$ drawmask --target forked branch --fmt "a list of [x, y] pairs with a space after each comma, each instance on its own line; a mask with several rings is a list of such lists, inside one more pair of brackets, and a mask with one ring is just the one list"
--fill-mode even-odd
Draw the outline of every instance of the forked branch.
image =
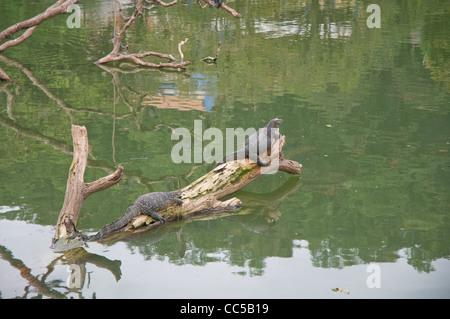
[[74, 150], [73, 155], [73, 160], [69, 170], [66, 188], [66, 192], [63, 206], [60, 212], [56, 227], [53, 245], [60, 239], [67, 239], [72, 237], [83, 236], [76, 229], [76, 225], [83, 202], [88, 196], [94, 193], [108, 188], [118, 183], [121, 179], [123, 174], [121, 165], [114, 173], [90, 183], [84, 183], [84, 175], [87, 164], [88, 156], [88, 140], [87, 131], [84, 126], [72, 125], [72, 133]]
[[[137, 65], [152, 68], [160, 68], [164, 67], [185, 69], [190, 63], [189, 61], [184, 62], [182, 59], [180, 63], [175, 63], [176, 59], [172, 55], [149, 51], [142, 53], [134, 53], [124, 54], [120, 52], [121, 46], [121, 42], [128, 28], [132, 25], [136, 18], [140, 16], [143, 12], [143, 10], [149, 10], [153, 8], [155, 4], [158, 4], [167, 7], [171, 6], [177, 3], [177, 0], [168, 3], [158, 0], [153, 1], [143, 0], [139, 0], [135, 7], [134, 11], [120, 31], [117, 36], [114, 36], [114, 46], [112, 51], [106, 56], [95, 62], [97, 64], [102, 64], [111, 62], [115, 62], [123, 60], [127, 60], [131, 61]], [[173, 62], [166, 62], [154, 63], [141, 60], [148, 56], [154, 56], [167, 59]], [[119, 8], [120, 14], [122, 14], [120, 3], [116, 0], [117, 7]]]

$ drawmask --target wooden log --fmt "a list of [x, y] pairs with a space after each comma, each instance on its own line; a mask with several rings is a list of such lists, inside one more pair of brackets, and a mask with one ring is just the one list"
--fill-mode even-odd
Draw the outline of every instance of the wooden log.
[[[165, 211], [159, 213], [169, 222], [202, 214], [212, 214], [235, 209], [241, 207], [242, 203], [239, 199], [234, 197], [222, 202], [221, 199], [234, 193], [241, 189], [259, 177], [264, 174], [280, 171], [296, 175], [301, 174], [301, 169], [302, 165], [295, 161], [284, 159], [282, 151], [285, 144], [285, 136], [281, 135], [279, 141], [272, 146], [272, 155], [264, 154], [260, 156], [263, 161], [267, 161], [276, 159], [278, 163], [265, 167], [260, 167], [255, 163], [248, 159], [244, 159], [236, 161], [224, 163], [216, 167], [208, 173], [182, 189], [182, 195], [183, 205], [169, 208]], [[154, 227], [159, 227], [161, 223], [153, 223], [154, 220], [150, 217], [145, 215], [141, 215], [130, 222], [129, 229], [135, 229], [146, 225], [148, 230]], [[275, 145], [279, 147], [274, 148]]]
[[72, 125], [72, 134], [74, 150], [72, 163], [70, 167], [67, 182], [65, 197], [63, 206], [60, 212], [56, 226], [56, 230], [52, 245], [54, 248], [56, 241], [78, 236], [84, 239], [83, 235], [76, 230], [76, 226], [81, 208], [84, 201], [88, 196], [94, 193], [108, 188], [116, 184], [121, 180], [123, 173], [123, 169], [120, 165], [115, 172], [107, 176], [90, 183], [84, 183], [84, 175], [87, 164], [88, 156], [88, 140], [87, 131], [84, 126]]

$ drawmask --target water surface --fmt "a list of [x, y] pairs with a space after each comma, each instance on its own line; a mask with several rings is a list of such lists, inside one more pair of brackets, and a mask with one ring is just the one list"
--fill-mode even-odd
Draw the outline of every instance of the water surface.
[[[111, 51], [110, 35], [114, 33], [114, 7], [111, 1], [93, 1], [82, 3], [82, 28], [67, 29], [64, 15], [43, 23], [28, 41], [0, 55], [0, 66], [15, 80], [0, 87], [0, 296], [4, 298], [271, 298], [450, 298], [449, 155], [449, 110], [450, 6], [448, 1], [380, 1], [381, 29], [369, 29], [366, 25], [368, 1], [232, 1], [228, 3], [243, 15], [237, 20], [221, 10], [199, 9], [194, 1], [183, 1], [171, 8], [159, 7], [137, 20], [124, 41], [132, 52], [150, 50], [177, 55], [177, 42], [189, 38], [182, 51], [191, 64], [186, 71], [133, 69], [126, 65], [97, 66], [92, 63]], [[125, 178], [118, 185], [89, 197], [84, 203], [78, 223], [79, 229], [90, 234], [121, 215], [141, 193], [180, 189], [212, 169], [213, 163], [173, 163], [171, 130], [181, 126], [193, 132], [195, 120], [202, 120], [203, 128], [263, 127], [272, 117], [285, 119], [279, 130], [286, 136], [285, 157], [303, 163], [301, 178], [283, 173], [263, 176], [236, 194], [245, 207], [215, 219], [181, 221], [152, 232], [139, 233], [112, 243], [90, 243], [88, 247], [61, 254], [49, 249], [64, 196], [68, 169], [72, 160], [71, 124], [87, 126], [91, 151], [85, 181], [91, 181], [110, 173], [122, 164]], [[0, 3], [0, 29], [39, 13], [52, 1], [36, 2], [26, 6], [7, 0]], [[201, 63], [200, 58], [214, 56], [219, 40], [223, 46], [216, 64]], [[379, 269], [379, 288], [370, 288], [371, 265]], [[350, 294], [334, 292], [334, 288], [348, 290]]]

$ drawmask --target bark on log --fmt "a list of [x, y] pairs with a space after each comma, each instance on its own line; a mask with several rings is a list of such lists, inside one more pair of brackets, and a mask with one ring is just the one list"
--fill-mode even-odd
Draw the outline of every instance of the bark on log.
[[79, 234], [75, 228], [83, 202], [91, 194], [108, 188], [118, 183], [121, 179], [123, 174], [121, 165], [114, 173], [90, 183], [84, 183], [84, 175], [88, 158], [88, 140], [87, 131], [84, 126], [72, 125], [72, 133], [74, 150], [72, 163], [70, 167], [67, 182], [65, 198], [63, 206], [60, 212], [56, 227], [56, 231], [53, 241], [53, 245], [59, 240], [73, 237]]

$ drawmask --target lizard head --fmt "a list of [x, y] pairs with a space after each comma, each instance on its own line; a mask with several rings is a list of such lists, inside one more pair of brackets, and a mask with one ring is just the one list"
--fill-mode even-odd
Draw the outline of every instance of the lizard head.
[[281, 119], [276, 118], [271, 120], [270, 120], [267, 126], [267, 127], [274, 128], [278, 128], [279, 124], [280, 124], [284, 121]]

